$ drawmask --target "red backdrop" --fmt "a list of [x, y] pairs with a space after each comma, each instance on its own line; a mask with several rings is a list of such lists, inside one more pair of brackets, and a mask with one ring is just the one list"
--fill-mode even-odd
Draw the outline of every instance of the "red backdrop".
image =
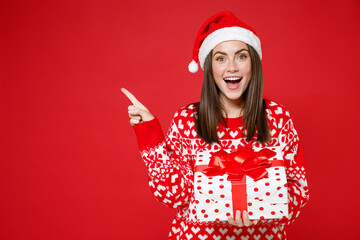
[[230, 10], [255, 29], [262, 40], [264, 80], [264, 95], [284, 105], [289, 109], [303, 145], [310, 190], [310, 201], [294, 224], [288, 228], [289, 239], [359, 239], [358, 214], [358, 191], [355, 184], [358, 180], [359, 158], [357, 154], [359, 130], [359, 81], [358, 70], [360, 50], [360, 2], [355, 0], [319, 1], [209, 1], [97, 1], [91, 0], [45, 1], [19, 1], [1, 0], [0, 5], [0, 73], [1, 104], [0, 207], [0, 239], [8, 240], [29, 239], [166, 239], [175, 210], [167, 208], [155, 200], [147, 185], [146, 170], [138, 151], [134, 132], [129, 123], [127, 107], [130, 103], [120, 91], [121, 86], [127, 88], [160, 119], [165, 133], [175, 111], [188, 103], [199, 100], [202, 82], [201, 73], [191, 74], [186, 69], [191, 59], [194, 39], [201, 24], [210, 16], [220, 11]]

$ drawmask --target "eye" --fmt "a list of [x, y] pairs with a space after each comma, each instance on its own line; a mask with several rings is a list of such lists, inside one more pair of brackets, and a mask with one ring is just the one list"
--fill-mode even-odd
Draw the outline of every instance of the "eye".
[[244, 60], [248, 57], [246, 55], [242, 54], [243, 55], [239, 55], [238, 58], [238, 59], [243, 60]]
[[217, 61], [221, 62], [225, 60], [224, 59], [223, 57], [217, 57], [216, 60]]

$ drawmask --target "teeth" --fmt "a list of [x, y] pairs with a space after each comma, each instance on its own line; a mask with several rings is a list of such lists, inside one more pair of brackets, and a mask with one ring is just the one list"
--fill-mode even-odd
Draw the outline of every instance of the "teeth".
[[224, 78], [224, 80], [228, 80], [233, 81], [239, 80], [242, 78], [231, 77], [227, 77], [229, 78]]

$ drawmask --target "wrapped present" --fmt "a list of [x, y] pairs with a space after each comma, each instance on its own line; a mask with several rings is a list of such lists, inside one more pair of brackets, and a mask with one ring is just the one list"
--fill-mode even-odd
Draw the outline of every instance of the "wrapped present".
[[196, 213], [198, 221], [227, 221], [229, 216], [235, 219], [236, 210], [240, 210], [241, 214], [245, 209], [248, 213], [250, 219], [276, 219], [288, 217], [288, 203], [287, 180], [281, 151], [280, 147], [253, 148], [249, 147], [242, 147], [235, 150], [206, 151], [198, 152], [195, 166], [194, 187], [195, 195]]

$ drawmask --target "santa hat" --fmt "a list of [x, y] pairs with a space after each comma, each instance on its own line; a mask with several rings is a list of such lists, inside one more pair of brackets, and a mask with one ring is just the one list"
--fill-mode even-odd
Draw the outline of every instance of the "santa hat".
[[205, 22], [199, 31], [194, 45], [193, 54], [193, 58], [191, 62], [188, 67], [190, 72], [194, 73], [198, 71], [198, 63], [200, 63], [201, 68], [204, 69], [204, 65], [205, 59], [212, 49], [222, 42], [232, 40], [238, 40], [248, 44], [254, 48], [258, 54], [261, 60], [262, 57], [260, 40], [253, 29], [241, 21], [231, 12], [226, 11], [217, 14], [213, 16]]

